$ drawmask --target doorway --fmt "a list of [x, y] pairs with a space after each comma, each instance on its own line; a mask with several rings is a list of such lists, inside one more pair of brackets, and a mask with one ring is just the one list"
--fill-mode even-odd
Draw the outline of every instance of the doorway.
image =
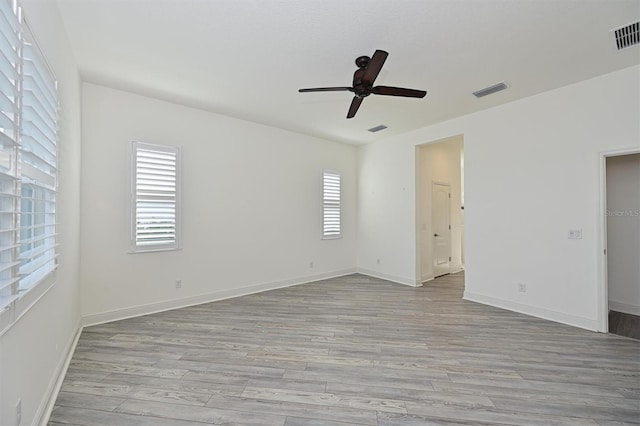
[[459, 135], [416, 146], [416, 278], [419, 283], [425, 283], [439, 276], [455, 273], [463, 270], [463, 245], [464, 224], [462, 192], [463, 186], [462, 161], [463, 149], [463, 136]]
[[638, 260], [640, 256], [640, 153], [624, 154], [605, 157], [605, 198], [605, 263], [607, 288], [605, 300], [608, 326], [606, 331], [624, 336], [640, 339], [640, 264]]

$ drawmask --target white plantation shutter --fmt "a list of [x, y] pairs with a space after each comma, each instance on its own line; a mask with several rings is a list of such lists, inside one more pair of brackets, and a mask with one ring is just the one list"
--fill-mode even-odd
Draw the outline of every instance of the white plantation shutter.
[[[18, 150], [19, 133], [20, 85], [20, 25], [16, 6], [9, 1], [4, 0], [0, 2], [0, 187], [0, 312], [9, 307], [18, 296], [18, 256], [19, 252], [18, 235], [18, 227], [20, 203], [18, 190], [19, 186]], [[0, 331], [5, 328], [5, 321], [0, 321]]]
[[36, 43], [27, 23], [23, 20], [16, 0], [0, 0], [0, 335], [38, 300], [40, 295], [55, 282], [56, 256], [56, 201], [57, 179], [58, 105], [57, 81]]
[[341, 237], [341, 175], [337, 172], [325, 170], [323, 173], [323, 238], [328, 239]]
[[181, 151], [179, 147], [173, 147], [137, 142], [133, 142], [133, 149], [134, 166], [133, 175], [133, 196], [132, 249], [135, 252], [179, 249], [180, 217], [179, 204]]
[[20, 289], [28, 288], [48, 274], [56, 268], [56, 235], [57, 148], [58, 116], [57, 83], [28, 31], [24, 31], [25, 40], [23, 46], [23, 79], [21, 159], [20, 267]]

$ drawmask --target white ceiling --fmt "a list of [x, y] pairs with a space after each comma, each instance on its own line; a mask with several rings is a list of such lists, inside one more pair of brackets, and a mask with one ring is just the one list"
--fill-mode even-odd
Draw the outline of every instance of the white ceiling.
[[[247, 120], [343, 142], [361, 144], [518, 99], [640, 63], [640, 46], [617, 51], [610, 30], [640, 19], [640, 0], [57, 0], [84, 80], [127, 90]], [[376, 84], [428, 90], [424, 100], [370, 95], [352, 120], [345, 119], [352, 95], [348, 92], [298, 93], [299, 87], [350, 86], [357, 56], [373, 54], [376, 48], [390, 52]], [[478, 100], [471, 92], [504, 80], [510, 89]], [[373, 134], [365, 130], [381, 123], [389, 129]]]

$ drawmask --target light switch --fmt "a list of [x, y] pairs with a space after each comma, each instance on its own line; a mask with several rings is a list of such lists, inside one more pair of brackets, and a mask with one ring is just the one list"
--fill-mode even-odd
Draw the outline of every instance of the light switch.
[[569, 229], [568, 238], [571, 239], [582, 239], [582, 230], [580, 229], [571, 229], [570, 231]]

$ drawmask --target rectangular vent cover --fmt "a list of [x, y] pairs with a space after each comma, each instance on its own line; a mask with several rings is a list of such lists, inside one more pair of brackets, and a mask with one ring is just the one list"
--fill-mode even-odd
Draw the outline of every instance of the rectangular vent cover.
[[370, 132], [377, 132], [383, 130], [387, 128], [387, 126], [381, 124], [381, 125], [376, 126], [369, 129], [367, 130]]
[[640, 21], [612, 30], [614, 32], [617, 49], [620, 50], [640, 43]]
[[480, 90], [473, 92], [473, 95], [479, 98], [498, 92], [504, 90], [508, 88], [507, 84], [505, 82], [501, 82], [499, 83]]

